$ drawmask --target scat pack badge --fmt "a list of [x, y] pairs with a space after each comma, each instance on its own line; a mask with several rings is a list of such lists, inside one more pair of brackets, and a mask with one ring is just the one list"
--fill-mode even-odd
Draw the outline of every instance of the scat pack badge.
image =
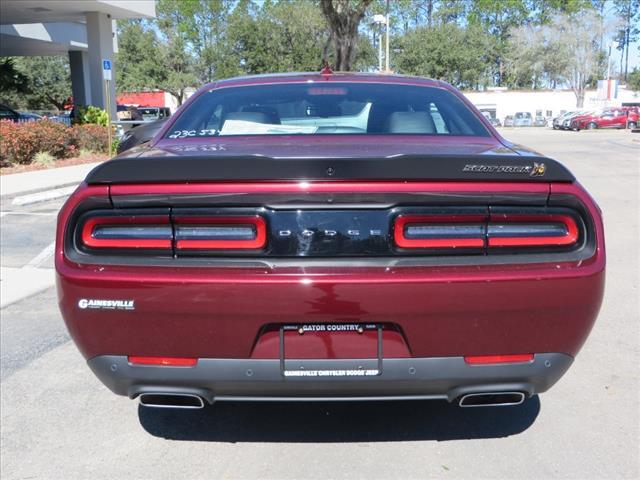
[[544, 175], [546, 171], [546, 167], [544, 163], [538, 163], [534, 162], [532, 169], [530, 173], [530, 176], [542, 176]]
[[546, 164], [534, 162], [533, 165], [498, 165], [476, 164], [468, 164], [464, 166], [462, 170], [463, 172], [509, 174], [527, 174], [532, 177], [544, 176], [546, 169]]

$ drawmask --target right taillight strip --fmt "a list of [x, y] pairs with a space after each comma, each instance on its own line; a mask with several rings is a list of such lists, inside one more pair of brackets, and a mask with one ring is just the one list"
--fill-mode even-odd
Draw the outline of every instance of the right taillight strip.
[[266, 221], [259, 215], [241, 215], [237, 216], [176, 216], [172, 218], [175, 224], [175, 247], [177, 251], [188, 250], [256, 250], [261, 249], [265, 246], [267, 238], [266, 227]]
[[568, 215], [554, 214], [531, 215], [527, 214], [498, 214], [491, 215], [487, 230], [488, 242], [488, 247], [518, 247], [541, 246], [571, 246], [577, 242], [579, 234], [578, 225], [574, 218]]
[[395, 221], [394, 228], [394, 240], [396, 245], [401, 248], [420, 248], [425, 249], [432, 248], [436, 249], [447, 248], [483, 248], [485, 244], [485, 215], [420, 215], [408, 214], [398, 216]]

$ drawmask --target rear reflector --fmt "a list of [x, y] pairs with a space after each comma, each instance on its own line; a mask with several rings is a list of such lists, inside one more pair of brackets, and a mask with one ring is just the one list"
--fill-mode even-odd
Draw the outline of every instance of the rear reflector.
[[175, 236], [176, 240], [176, 250], [213, 250], [262, 249], [266, 243], [266, 222], [260, 215], [246, 215], [244, 216], [212, 216], [202, 217], [194, 216], [174, 217], [176, 228]]
[[89, 248], [118, 248], [171, 249], [173, 233], [168, 216], [161, 215], [155, 216], [119, 216], [93, 217], [86, 220], [83, 226], [81, 235], [82, 243]]
[[464, 359], [467, 364], [478, 365], [496, 364], [513, 363], [528, 363], [532, 362], [534, 358], [534, 354], [512, 354], [510, 355], [496, 355], [474, 356], [465, 356]]
[[172, 357], [128, 356], [128, 362], [135, 365], [147, 365], [164, 366], [187, 367], [192, 367], [196, 365], [199, 359], [195, 358]]
[[394, 240], [396, 245], [401, 248], [483, 248], [485, 244], [485, 228], [484, 223], [485, 217], [481, 215], [401, 215], [396, 218], [394, 226]]

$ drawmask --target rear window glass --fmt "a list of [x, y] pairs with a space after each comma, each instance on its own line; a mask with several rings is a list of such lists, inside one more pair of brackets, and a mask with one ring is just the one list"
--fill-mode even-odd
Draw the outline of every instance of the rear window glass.
[[455, 95], [441, 88], [384, 84], [350, 83], [336, 83], [328, 84], [307, 83], [300, 84], [257, 85], [216, 89], [203, 94], [184, 110], [176, 122], [166, 134], [165, 138], [179, 138], [247, 135], [298, 135], [339, 134], [462, 136], [487, 137], [491, 135], [473, 112]]

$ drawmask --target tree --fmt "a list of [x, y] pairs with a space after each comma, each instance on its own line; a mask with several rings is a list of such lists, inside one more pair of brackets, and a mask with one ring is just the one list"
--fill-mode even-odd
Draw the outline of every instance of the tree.
[[479, 26], [492, 35], [496, 40], [495, 60], [494, 61], [495, 68], [494, 73], [495, 81], [497, 85], [502, 85], [505, 72], [504, 61], [504, 57], [507, 46], [510, 31], [526, 23], [530, 13], [525, 0], [476, 0], [473, 4], [467, 18], [470, 24], [474, 24]]
[[166, 74], [166, 67], [163, 63], [163, 57], [160, 53], [162, 47], [153, 30], [147, 29], [141, 21], [131, 20], [130, 22], [118, 22], [119, 29], [118, 34], [119, 51], [115, 58], [116, 66], [116, 84], [119, 92], [135, 91], [158, 88]]
[[157, 24], [138, 21], [121, 22], [119, 26], [119, 52], [116, 58], [117, 68], [117, 83], [119, 91], [134, 91], [156, 89], [167, 91], [174, 97], [179, 105], [184, 101], [186, 89], [199, 84], [195, 71], [194, 58], [189, 49], [184, 35], [178, 34], [181, 24], [168, 19], [166, 15]]
[[4, 101], [16, 108], [43, 109], [51, 109], [52, 106], [61, 111], [71, 94], [70, 70], [67, 56], [35, 56], [33, 57], [17, 57], [9, 59], [9, 64], [13, 66], [13, 74], [5, 61], [3, 64], [6, 72], [18, 81], [18, 85], [6, 84], [2, 81], [3, 89], [2, 96]]
[[11, 92], [19, 93], [23, 94], [28, 92], [28, 80], [27, 76], [17, 69], [15, 65], [15, 59], [8, 57], [1, 61], [0, 62], [0, 93]]
[[446, 81], [462, 88], [474, 88], [485, 79], [490, 62], [489, 57], [493, 48], [493, 39], [482, 31], [478, 26], [471, 26], [464, 28], [454, 24], [443, 24], [432, 28], [426, 27], [417, 28], [400, 39], [400, 52], [397, 58], [397, 67], [401, 73], [425, 76]]
[[627, 81], [628, 87], [632, 90], [636, 92], [640, 92], [640, 69], [636, 67], [633, 70], [629, 75], [628, 78], [628, 83]]
[[[512, 31], [511, 49], [512, 55], [512, 68], [516, 68], [521, 61], [525, 64], [518, 68], [530, 68], [539, 73], [544, 72], [552, 78], [565, 82], [572, 88], [576, 97], [576, 107], [583, 108], [586, 87], [595, 78], [600, 78], [604, 72], [603, 53], [600, 47], [599, 39], [608, 33], [606, 25], [604, 26], [601, 18], [595, 11], [589, 10], [573, 15], [556, 15], [547, 26], [538, 27], [529, 34], [521, 29]], [[537, 59], [541, 64], [527, 64], [528, 59]], [[519, 70], [515, 69], [511, 72], [517, 76]]]
[[179, 37], [193, 57], [193, 72], [201, 83], [211, 82], [217, 77], [216, 72], [221, 59], [220, 51], [226, 35], [229, 18], [236, 2], [232, 0], [162, 0], [157, 3], [158, 24], [163, 32]]
[[244, 73], [253, 74], [275, 72], [308, 71], [318, 71], [322, 66], [323, 48], [329, 37], [324, 18], [317, 6], [310, 2], [280, 2], [275, 3], [266, 2], [260, 9], [248, 4], [237, 6], [230, 18], [226, 40], [227, 48], [221, 55], [234, 58], [236, 73], [239, 66]]
[[563, 81], [568, 61], [565, 48], [556, 49], [556, 42], [549, 42], [545, 29], [538, 26], [526, 25], [512, 30], [504, 58], [508, 84], [515, 87], [536, 89], [545, 86], [553, 88], [559, 83]]
[[334, 69], [338, 71], [350, 71], [355, 54], [358, 42], [358, 27], [365, 14], [367, 8], [372, 2], [372, 0], [321, 0], [320, 4], [322, 12], [327, 22], [330, 31], [331, 39], [334, 45], [335, 55], [335, 62]]
[[[640, 31], [638, 25], [640, 22], [640, 0], [614, 0], [614, 6], [617, 14], [622, 22], [622, 27], [617, 38], [618, 43], [618, 47], [621, 51], [621, 60], [620, 71], [625, 73], [623, 76], [626, 81], [628, 74], [629, 52], [629, 47], [631, 43], [635, 42]], [[623, 57], [626, 51], [626, 57], [624, 61], [624, 70], [623, 67]]]

